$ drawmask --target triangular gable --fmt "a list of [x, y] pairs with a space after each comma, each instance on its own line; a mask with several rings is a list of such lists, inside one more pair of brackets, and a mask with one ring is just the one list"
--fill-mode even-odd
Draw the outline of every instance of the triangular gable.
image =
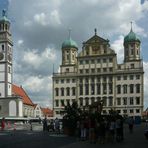
[[89, 39], [84, 43], [87, 44], [91, 44], [98, 43], [107, 42], [109, 41], [102, 38], [97, 35], [95, 35]]

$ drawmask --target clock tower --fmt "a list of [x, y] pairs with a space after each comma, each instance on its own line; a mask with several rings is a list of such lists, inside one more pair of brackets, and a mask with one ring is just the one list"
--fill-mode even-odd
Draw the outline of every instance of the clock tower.
[[22, 117], [23, 115], [22, 110], [23, 112], [23, 105], [22, 98], [19, 96], [17, 96], [13, 95], [12, 90], [12, 85], [13, 77], [12, 79], [13, 73], [13, 68], [12, 70], [13, 64], [12, 60], [13, 50], [13, 45], [12, 38], [10, 30], [10, 22], [6, 15], [6, 11], [4, 9], [2, 12], [2, 17], [0, 17], [0, 116], [3, 117]]
[[10, 21], [7, 19], [5, 10], [3, 10], [2, 14], [2, 18], [0, 20], [0, 97], [7, 97], [12, 96], [12, 55], [13, 51], [12, 47], [13, 45], [10, 30]]

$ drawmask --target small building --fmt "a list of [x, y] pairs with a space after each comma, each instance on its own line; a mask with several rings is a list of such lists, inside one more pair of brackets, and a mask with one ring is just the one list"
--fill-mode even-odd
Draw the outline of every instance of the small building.
[[12, 87], [12, 95], [14, 96], [18, 96], [22, 98], [23, 104], [23, 116], [26, 117], [34, 117], [34, 104], [25, 91], [21, 85], [20, 87], [18, 86], [13, 84]]

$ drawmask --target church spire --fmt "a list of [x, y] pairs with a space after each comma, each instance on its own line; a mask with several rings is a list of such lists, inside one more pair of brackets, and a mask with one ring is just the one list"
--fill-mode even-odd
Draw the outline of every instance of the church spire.
[[97, 35], [97, 29], [96, 28], [94, 29], [95, 35]]

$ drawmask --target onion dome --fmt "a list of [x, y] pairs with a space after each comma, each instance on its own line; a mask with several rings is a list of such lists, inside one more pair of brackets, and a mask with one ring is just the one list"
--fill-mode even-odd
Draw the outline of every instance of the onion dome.
[[[132, 25], [131, 25], [131, 29], [130, 32], [128, 33], [129, 34], [124, 37], [124, 44], [125, 42], [135, 42], [136, 41], [136, 42], [140, 42], [140, 38], [134, 33], [132, 29]], [[132, 23], [131, 23], [132, 24]]]
[[62, 44], [62, 48], [77, 48], [78, 50], [78, 47], [77, 43], [73, 40], [71, 38], [71, 29], [69, 29], [69, 39], [66, 39]]
[[62, 48], [69, 48], [73, 47], [74, 48], [78, 48], [78, 46], [76, 42], [70, 38], [66, 40], [62, 43]]

